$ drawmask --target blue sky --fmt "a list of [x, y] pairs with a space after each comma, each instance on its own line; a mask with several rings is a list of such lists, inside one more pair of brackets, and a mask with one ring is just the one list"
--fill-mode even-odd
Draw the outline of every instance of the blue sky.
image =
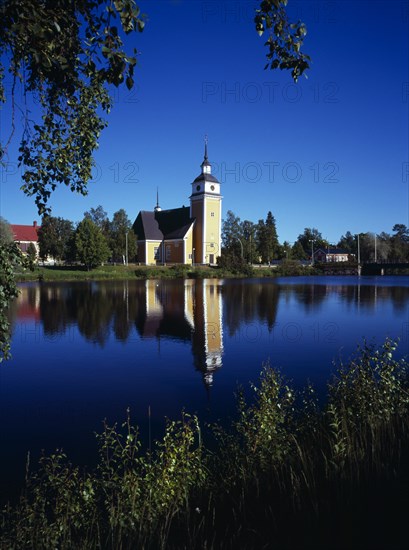
[[[133, 221], [140, 209], [151, 210], [155, 204], [158, 186], [162, 209], [189, 204], [190, 184], [199, 173], [202, 160], [204, 135], [209, 138], [209, 158], [213, 165], [213, 172], [222, 183], [223, 215], [230, 209], [241, 218], [256, 222], [271, 210], [276, 219], [279, 239], [293, 242], [305, 227], [315, 227], [333, 244], [348, 230], [352, 232], [391, 232], [394, 223], [409, 225], [408, 185], [409, 181], [408, 147], [409, 121], [408, 1], [342, 1], [289, 0], [290, 13], [307, 23], [305, 50], [314, 60], [307, 76], [295, 86], [288, 72], [264, 71], [265, 47], [252, 26], [253, 10], [258, 2], [210, 0], [163, 0], [138, 2], [149, 18], [144, 32], [127, 41], [141, 52], [135, 74], [136, 88], [130, 92], [124, 88], [115, 91], [115, 103], [95, 157], [97, 168], [87, 197], [73, 194], [67, 189], [58, 190], [51, 198], [52, 214], [80, 222], [85, 211], [101, 204], [110, 216], [123, 207]], [[17, 132], [5, 168], [1, 169], [0, 214], [11, 223], [30, 223], [39, 218], [33, 200], [25, 197], [19, 189], [21, 183], [16, 164]], [[9, 108], [6, 104], [1, 115], [1, 134], [3, 141], [8, 134]]]

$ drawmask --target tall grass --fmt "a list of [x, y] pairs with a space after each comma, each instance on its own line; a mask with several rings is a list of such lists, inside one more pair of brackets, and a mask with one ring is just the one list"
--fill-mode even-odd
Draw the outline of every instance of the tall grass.
[[[258, 385], [252, 385], [253, 399], [247, 402], [242, 391], [237, 394], [237, 414], [229, 427], [211, 426], [205, 431], [197, 417], [183, 413], [179, 421], [168, 421], [163, 439], [155, 443], [152, 450], [142, 451], [137, 429], [131, 423], [129, 415], [122, 426], [106, 426], [98, 438], [100, 461], [94, 472], [82, 472], [70, 463], [62, 450], [41, 459], [38, 469], [28, 474], [26, 487], [18, 505], [4, 508], [1, 518], [0, 547], [10, 549], [31, 548], [88, 549], [105, 548], [114, 549], [325, 548], [406, 548], [407, 539], [409, 422], [408, 361], [393, 359], [397, 344], [387, 339], [379, 349], [363, 344], [347, 364], [341, 364], [329, 384], [327, 402], [320, 407], [312, 386], [296, 393], [280, 372], [267, 365], [263, 367]], [[208, 445], [203, 444], [204, 430]]]

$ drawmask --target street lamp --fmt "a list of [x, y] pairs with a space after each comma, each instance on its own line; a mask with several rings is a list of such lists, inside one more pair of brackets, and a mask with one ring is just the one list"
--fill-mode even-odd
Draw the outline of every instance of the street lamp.
[[128, 266], [128, 233], [127, 231], [125, 235], [126, 239], [126, 252], [125, 256], [126, 262], [126, 266]]
[[194, 266], [195, 260], [195, 248], [193, 248], [192, 251], [192, 266]]

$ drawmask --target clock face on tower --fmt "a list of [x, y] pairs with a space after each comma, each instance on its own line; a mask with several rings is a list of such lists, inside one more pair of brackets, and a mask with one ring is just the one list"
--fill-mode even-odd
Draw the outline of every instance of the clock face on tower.
[[213, 192], [215, 190], [215, 186], [213, 185], [212, 184], [210, 188]]

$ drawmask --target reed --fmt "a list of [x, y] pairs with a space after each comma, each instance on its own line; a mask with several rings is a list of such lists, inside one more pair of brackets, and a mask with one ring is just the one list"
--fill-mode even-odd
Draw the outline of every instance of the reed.
[[104, 424], [104, 431], [97, 436], [100, 453], [99, 464], [93, 472], [79, 471], [61, 450], [42, 458], [37, 469], [28, 473], [25, 490], [17, 505], [4, 507], [1, 516], [0, 548], [15, 549], [98, 549], [137, 549], [324, 548], [406, 548], [407, 539], [409, 430], [408, 361], [395, 359], [396, 343], [388, 339], [378, 350], [364, 343], [346, 364], [341, 364], [328, 386], [328, 400], [320, 407], [313, 387], [296, 392], [281, 373], [267, 365], [263, 366], [258, 385], [252, 385], [253, 398], [247, 402], [242, 391], [237, 393], [237, 415], [228, 427], [217, 426], [203, 427], [196, 416], [182, 413], [180, 420], [167, 421], [164, 437], [143, 452], [137, 428], [131, 423], [130, 411], [121, 427]]

